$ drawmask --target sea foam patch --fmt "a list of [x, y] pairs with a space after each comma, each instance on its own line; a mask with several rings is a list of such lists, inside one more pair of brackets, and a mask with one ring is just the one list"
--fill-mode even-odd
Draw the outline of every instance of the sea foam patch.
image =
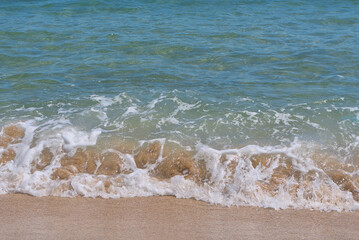
[[75, 130], [75, 128], [66, 128], [52, 135], [40, 133], [32, 122], [4, 126], [1, 131], [1, 143], [0, 190], [2, 194], [16, 192], [25, 193], [37, 196], [54, 196], [71, 197], [75, 196], [111, 198], [143, 196], [171, 195], [182, 198], [190, 198], [227, 206], [231, 205], [268, 207], [276, 209], [285, 209], [289, 208], [345, 211], [359, 209], [359, 171], [355, 165], [343, 162], [310, 143], [303, 142], [297, 139], [289, 145], [269, 145], [265, 146], [249, 145], [238, 148], [216, 149], [204, 144], [198, 143], [194, 148], [188, 148], [177, 141], [170, 141], [164, 138], [136, 142], [124, 141], [115, 137], [103, 138], [101, 130], [95, 129], [88, 132]]

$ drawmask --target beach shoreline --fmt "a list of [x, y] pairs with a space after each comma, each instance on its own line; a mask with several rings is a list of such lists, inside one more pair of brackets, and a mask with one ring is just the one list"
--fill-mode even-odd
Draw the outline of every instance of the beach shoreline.
[[224, 207], [190, 199], [178, 199], [171, 196], [123, 198], [118, 199], [86, 198], [34, 197], [23, 194], [9, 194], [0, 196], [0, 227], [1, 239], [358, 239], [359, 212], [325, 212], [305, 210], [277, 210], [252, 207]]

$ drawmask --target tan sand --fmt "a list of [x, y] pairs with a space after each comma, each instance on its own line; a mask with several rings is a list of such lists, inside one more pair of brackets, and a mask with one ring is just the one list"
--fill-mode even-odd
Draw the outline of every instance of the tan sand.
[[65, 198], [47, 197], [40, 198], [19, 194], [11, 194], [9, 195], [0, 195], [0, 239], [131, 239], [359, 239], [359, 212], [344, 213], [301, 210], [291, 210], [279, 211], [250, 207], [226, 207], [210, 205], [203, 202], [186, 199], [177, 199], [173, 197], [159, 197], [112, 199]]

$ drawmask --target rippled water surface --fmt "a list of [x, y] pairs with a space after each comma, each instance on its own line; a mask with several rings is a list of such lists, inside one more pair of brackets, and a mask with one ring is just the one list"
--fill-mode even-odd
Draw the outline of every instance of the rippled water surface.
[[[357, 209], [359, 196], [359, 5], [356, 1], [129, 1], [49, 0], [45, 1], [4, 1], [0, 3], [0, 124], [3, 128], [0, 135], [0, 178], [4, 181], [0, 188], [2, 192], [26, 192], [34, 195], [89, 196], [115, 197], [153, 195], [174, 195], [178, 197], [191, 197], [214, 203], [282, 208], [292, 207], [334, 210]], [[106, 151], [118, 154], [109, 165], [104, 164]], [[96, 163], [92, 172], [86, 168], [92, 160]], [[96, 152], [95, 157], [89, 157], [89, 150]], [[142, 185], [143, 181], [151, 182], [151, 187]]]

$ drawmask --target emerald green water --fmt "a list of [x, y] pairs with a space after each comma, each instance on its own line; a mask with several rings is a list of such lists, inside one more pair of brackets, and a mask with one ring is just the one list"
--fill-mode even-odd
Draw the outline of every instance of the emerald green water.
[[288, 144], [297, 138], [307, 141], [322, 142], [337, 149], [347, 147], [357, 141], [359, 129], [358, 121], [359, 85], [359, 32], [358, 3], [354, 1], [331, 1], [321, 2], [299, 1], [254, 1], [248, 2], [218, 1], [104, 1], [21, 1], [0, 3], [0, 118], [1, 126], [13, 121], [31, 120], [38, 126], [56, 126], [61, 119], [64, 124], [88, 131], [98, 128], [138, 140], [162, 137], [172, 138], [181, 142], [200, 142], [215, 146], [234, 146], [244, 144]]

